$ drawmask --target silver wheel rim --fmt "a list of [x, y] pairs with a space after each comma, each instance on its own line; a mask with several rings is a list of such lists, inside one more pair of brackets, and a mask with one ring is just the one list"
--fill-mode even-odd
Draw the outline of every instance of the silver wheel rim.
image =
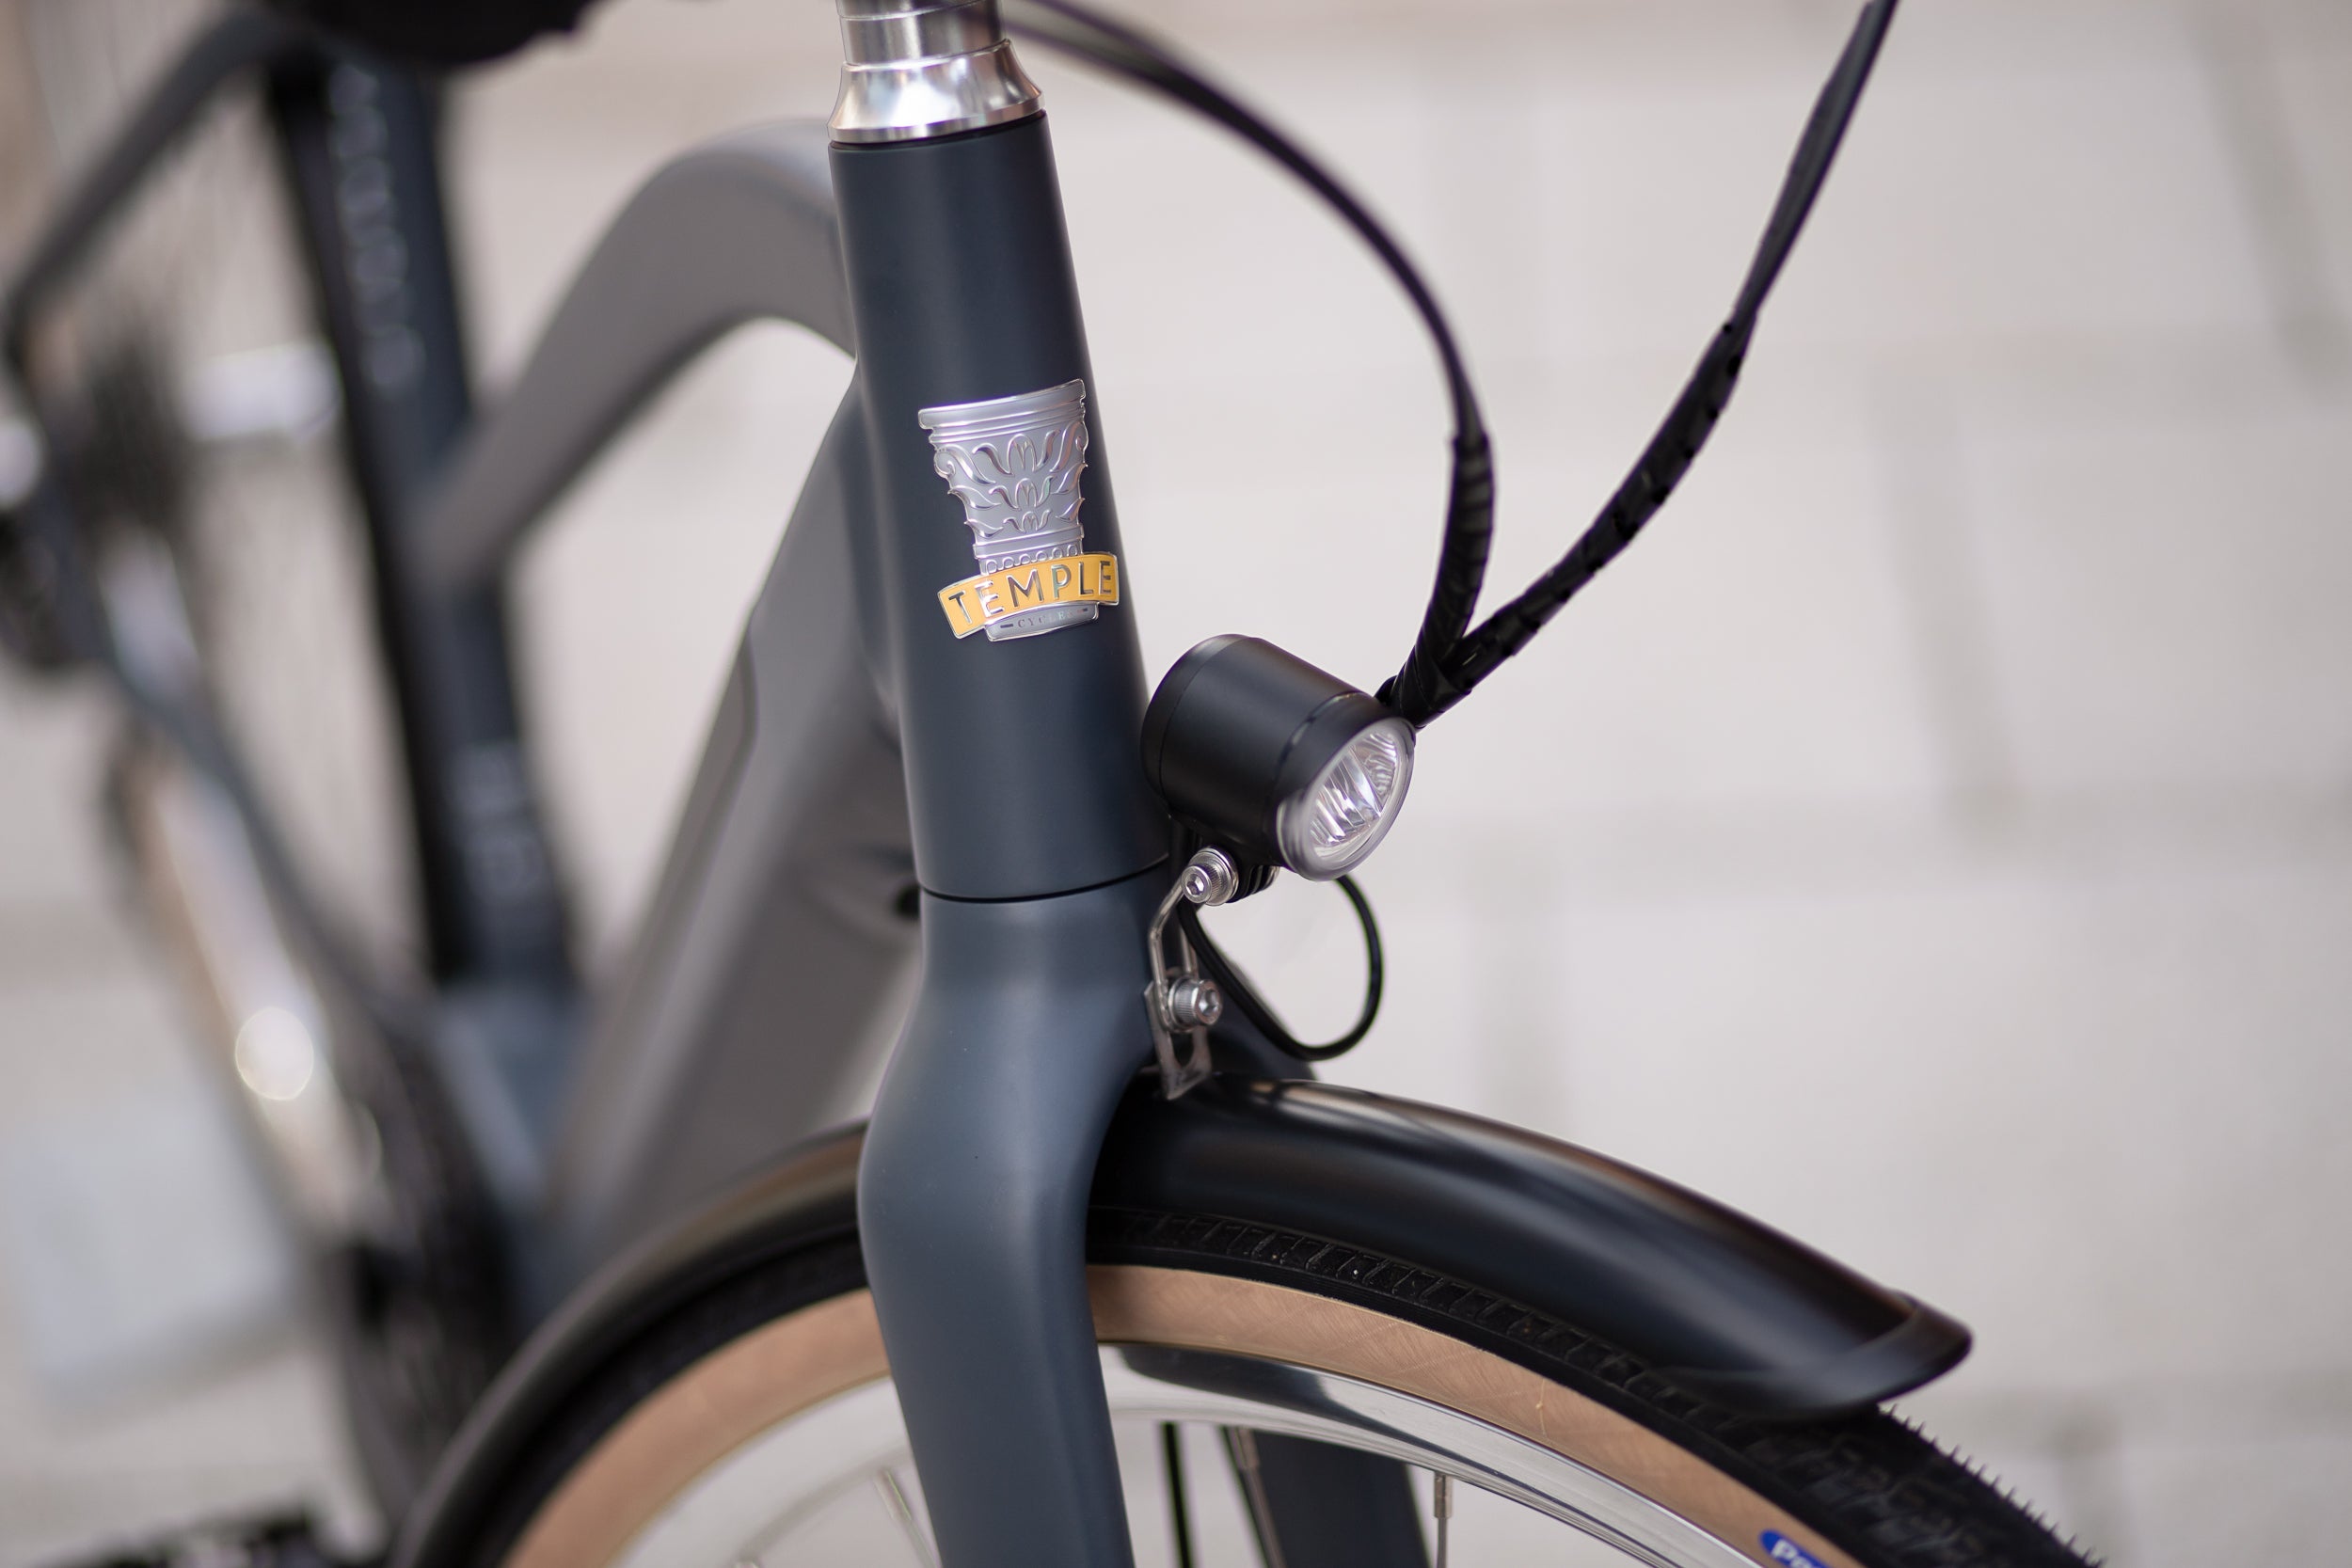
[[[1178, 1423], [1210, 1442], [1220, 1428], [1310, 1438], [1387, 1456], [1454, 1482], [1455, 1497], [1482, 1496], [1557, 1543], [1542, 1561], [1647, 1562], [1664, 1568], [1740, 1568], [1749, 1558], [1624, 1485], [1517, 1434], [1441, 1405], [1343, 1376], [1246, 1356], [1155, 1347], [1104, 1347], [1101, 1363], [1124, 1460], [1151, 1449], [1162, 1423]], [[809, 1561], [886, 1561], [875, 1545], [850, 1545], [852, 1527], [911, 1564], [936, 1565], [893, 1386], [885, 1379], [834, 1396], [765, 1430], [707, 1468], [637, 1533], [612, 1560], [628, 1568], [785, 1568]], [[1166, 1504], [1124, 1464], [1138, 1548], [1165, 1530]], [[1452, 1560], [1468, 1567], [1489, 1560], [1457, 1539]], [[1235, 1560], [1206, 1549], [1195, 1559], [1200, 1566]]]

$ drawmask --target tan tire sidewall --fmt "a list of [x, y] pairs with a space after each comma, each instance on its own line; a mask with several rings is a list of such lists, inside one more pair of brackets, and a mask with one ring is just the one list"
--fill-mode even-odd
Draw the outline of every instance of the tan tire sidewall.
[[[1162, 1267], [1097, 1264], [1089, 1271], [1098, 1335], [1103, 1341], [1213, 1350], [1311, 1368], [1415, 1396], [1511, 1432], [1610, 1478], [1692, 1523], [1761, 1565], [1771, 1562], [1760, 1543], [1768, 1530], [1800, 1541], [1827, 1568], [1861, 1568], [1793, 1516], [1651, 1430], [1512, 1361], [1370, 1308], [1262, 1281]], [[746, 1333], [688, 1367], [630, 1410], [564, 1477], [533, 1515], [505, 1560], [508, 1568], [604, 1568], [647, 1523], [703, 1473], [756, 1434], [824, 1400], [888, 1375], [870, 1295], [862, 1289], [801, 1309]]]

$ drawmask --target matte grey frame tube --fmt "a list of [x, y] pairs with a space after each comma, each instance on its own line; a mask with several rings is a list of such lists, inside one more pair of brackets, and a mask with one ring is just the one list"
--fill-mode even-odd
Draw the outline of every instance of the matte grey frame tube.
[[[956, 635], [938, 595], [975, 572], [974, 532], [939, 472], [920, 411], [1092, 382], [1050, 148], [1041, 116], [966, 135], [833, 148], [832, 160], [873, 456], [883, 605], [893, 646], [916, 875], [922, 889], [922, 988], [881, 1091], [861, 1164], [858, 1205], [866, 1268], [943, 1559], [952, 1567], [1107, 1568], [1132, 1557], [1084, 1281], [1084, 1220], [1089, 1183], [1120, 1090], [1148, 1058], [1146, 928], [1165, 879], [1168, 821], [1144, 781], [1137, 745], [1145, 690], [1132, 601], [1103, 605], [1095, 618], [1017, 640]], [[1087, 550], [1116, 555], [1120, 542], [1091, 397], [1081, 518]]]
[[445, 214], [435, 90], [413, 71], [352, 55], [310, 54], [273, 61], [264, 94], [319, 319], [334, 353], [342, 393], [341, 440], [369, 535], [376, 628], [398, 724], [427, 957], [437, 985], [504, 989], [542, 1018], [543, 1051], [562, 1052], [561, 1018], [575, 989], [564, 903], [528, 768], [501, 586], [450, 589], [421, 570], [417, 550], [427, 488], [461, 441], [472, 417], [470, 376]]
[[[747, 626], [649, 910], [627, 954], [598, 990], [559, 1111], [532, 1157], [544, 1170], [534, 1314], [625, 1243], [827, 1123], [857, 1110], [890, 1043], [915, 936], [912, 861], [877, 571], [864, 396], [852, 386], [811, 469]], [[853, 342], [823, 123], [787, 122], [734, 132], [682, 153], [647, 180], [596, 243], [506, 397], [489, 412], [433, 499], [421, 544], [432, 568], [453, 588], [493, 584], [555, 499], [678, 371], [731, 330], [755, 319], [794, 324], [847, 352]]]

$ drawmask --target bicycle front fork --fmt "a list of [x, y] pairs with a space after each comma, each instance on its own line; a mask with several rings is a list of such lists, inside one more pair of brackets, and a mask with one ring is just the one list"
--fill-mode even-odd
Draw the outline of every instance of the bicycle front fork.
[[922, 988], [879, 1097], [861, 1165], [859, 1212], [866, 1267], [941, 1553], [951, 1568], [1120, 1568], [1130, 1547], [1084, 1278], [1087, 1194], [1116, 1097], [1150, 1055], [1145, 932], [1166, 883], [1167, 819], [1145, 783], [1137, 751], [1145, 688], [1051, 150], [1037, 98], [999, 30], [993, 1], [840, 0], [847, 59], [832, 158], [876, 481], [880, 601], [886, 609], [922, 912]]

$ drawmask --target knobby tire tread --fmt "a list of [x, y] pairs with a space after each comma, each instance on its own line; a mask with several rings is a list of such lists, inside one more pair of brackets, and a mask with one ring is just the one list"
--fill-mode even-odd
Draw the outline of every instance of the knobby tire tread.
[[1879, 1410], [1823, 1421], [1772, 1421], [1740, 1415], [1685, 1393], [1630, 1354], [1545, 1314], [1424, 1269], [1330, 1241], [1229, 1220], [1161, 1213], [1097, 1211], [1091, 1227], [1089, 1254], [1100, 1259], [1190, 1267], [1301, 1288], [1379, 1310], [1448, 1335], [1534, 1370], [1658, 1433], [1806, 1521], [1845, 1549], [1880, 1568], [2055, 1568], [2085, 1561], [2043, 1523], [1969, 1465], [1902, 1419]]
[[[1326, 1239], [1207, 1216], [1097, 1209], [1089, 1219], [1090, 1261], [1174, 1267], [1259, 1280], [1357, 1305], [1434, 1330], [1526, 1367], [1650, 1429], [1788, 1511], [1872, 1568], [2080, 1568], [2086, 1560], [1990, 1481], [1900, 1418], [1878, 1410], [1829, 1420], [1777, 1422], [1742, 1416], [1681, 1392], [1635, 1357], [1557, 1320], [1439, 1274]], [[475, 1564], [495, 1565], [566, 1474], [636, 1405], [704, 1355], [769, 1321], [866, 1285], [855, 1238], [840, 1236], [755, 1265], [651, 1324], [558, 1407], [516, 1468], [494, 1513], [476, 1534]]]

